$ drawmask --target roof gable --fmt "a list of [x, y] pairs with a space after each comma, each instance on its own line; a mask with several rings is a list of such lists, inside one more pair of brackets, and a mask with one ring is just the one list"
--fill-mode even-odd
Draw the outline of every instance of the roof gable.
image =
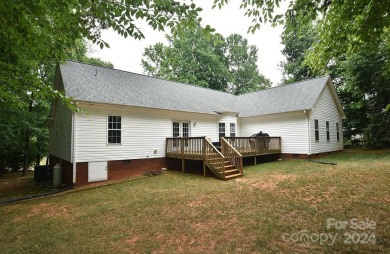
[[311, 79], [287, 85], [275, 87], [257, 92], [241, 95], [236, 98], [240, 109], [239, 111], [241, 117], [246, 117], [270, 114], [312, 109], [316, 102], [329, 77], [329, 75], [317, 78]]
[[[331, 77], [326, 76], [277, 87], [237, 96], [228, 93], [152, 77], [119, 70], [106, 68], [72, 61], [68, 61], [66, 64], [60, 65], [57, 71], [62, 77], [63, 84], [66, 95], [78, 101], [124, 105], [151, 108], [210, 114], [218, 114], [222, 112], [238, 112], [240, 117], [246, 117], [312, 109], [319, 97], [321, 92]], [[341, 105], [335, 92], [332, 93], [336, 103], [343, 113]]]

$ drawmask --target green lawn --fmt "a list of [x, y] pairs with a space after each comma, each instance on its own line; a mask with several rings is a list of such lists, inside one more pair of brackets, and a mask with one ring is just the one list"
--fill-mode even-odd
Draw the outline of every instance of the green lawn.
[[[0, 206], [0, 253], [7, 253], [162, 253], [359, 253], [388, 253], [390, 245], [390, 151], [362, 151], [351, 150], [320, 159], [328, 161], [337, 162], [337, 166], [319, 164], [302, 160], [292, 160], [262, 164], [244, 168], [245, 177], [236, 180], [222, 181], [209, 177], [172, 172], [159, 176], [135, 180], [12, 205]], [[367, 220], [376, 222], [375, 229], [352, 229], [350, 220], [356, 218], [358, 222]], [[345, 229], [327, 228], [327, 219], [349, 222]], [[295, 238], [299, 232], [310, 237], [307, 241]], [[332, 245], [331, 236], [336, 239]], [[330, 238], [325, 241], [325, 234]], [[321, 237], [323, 242], [316, 238]]]

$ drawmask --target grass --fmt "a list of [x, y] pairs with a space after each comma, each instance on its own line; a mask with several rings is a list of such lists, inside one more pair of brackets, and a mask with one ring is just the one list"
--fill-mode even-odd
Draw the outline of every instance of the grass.
[[[319, 164], [302, 160], [292, 160], [262, 164], [244, 168], [244, 178], [224, 182], [211, 178], [176, 172], [170, 172], [161, 176], [140, 179], [63, 195], [0, 207], [0, 252], [5, 253], [84, 253], [88, 252], [99, 253], [115, 252], [124, 253], [314, 253], [387, 253], [390, 248], [390, 150], [369, 152], [349, 150], [345, 152], [325, 157], [320, 160], [338, 162], [337, 166]], [[327, 229], [326, 224], [328, 218], [344, 221], [356, 218], [360, 221], [367, 218], [376, 222], [376, 228], [372, 230], [338, 230], [334, 228]], [[334, 244], [305, 241], [296, 242], [283, 240], [286, 236], [303, 230], [312, 236], [322, 233], [338, 235]], [[376, 243], [358, 244], [345, 244], [345, 233], [354, 233], [359, 235], [374, 233]]]
[[22, 172], [14, 172], [6, 173], [0, 180], [0, 202], [13, 199], [36, 194], [46, 193], [51, 191], [56, 190], [51, 183], [34, 183], [34, 172], [29, 170], [26, 176], [22, 176]]

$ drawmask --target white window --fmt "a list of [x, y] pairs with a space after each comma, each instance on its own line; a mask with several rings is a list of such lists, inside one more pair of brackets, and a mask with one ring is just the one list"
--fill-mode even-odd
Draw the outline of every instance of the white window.
[[315, 141], [319, 141], [319, 124], [318, 119], [316, 119], [314, 120], [315, 126]]
[[173, 137], [179, 137], [180, 135], [180, 122], [173, 122]]
[[120, 144], [121, 142], [121, 116], [108, 116], [108, 137], [107, 142], [111, 144]]
[[329, 121], [326, 121], [326, 133], [327, 141], [330, 141], [330, 134]]
[[182, 122], [182, 137], [189, 137], [189, 122]]
[[230, 123], [230, 137], [236, 137], [236, 124], [234, 123]]
[[337, 136], [337, 141], [341, 140], [340, 139], [339, 127], [339, 123], [336, 123], [336, 136], [337, 134], [336, 138]]
[[225, 123], [219, 123], [219, 138], [224, 137], [225, 137]]

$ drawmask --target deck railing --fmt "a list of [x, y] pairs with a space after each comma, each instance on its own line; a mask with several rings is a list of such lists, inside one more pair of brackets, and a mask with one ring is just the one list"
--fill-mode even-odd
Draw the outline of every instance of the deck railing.
[[226, 141], [238, 151], [241, 155], [246, 156], [254, 156], [268, 154], [281, 153], [281, 137], [225, 137]]
[[203, 153], [203, 149], [204, 137], [188, 137], [184, 138], [178, 137], [174, 137], [176, 138], [167, 138], [166, 141], [166, 155], [170, 157], [182, 158], [189, 159], [199, 159], [197, 160], [203, 159], [204, 154]]
[[221, 138], [221, 152], [230, 163], [235, 166], [236, 169], [239, 169], [240, 173], [243, 174], [243, 165], [242, 156], [225, 138]]

